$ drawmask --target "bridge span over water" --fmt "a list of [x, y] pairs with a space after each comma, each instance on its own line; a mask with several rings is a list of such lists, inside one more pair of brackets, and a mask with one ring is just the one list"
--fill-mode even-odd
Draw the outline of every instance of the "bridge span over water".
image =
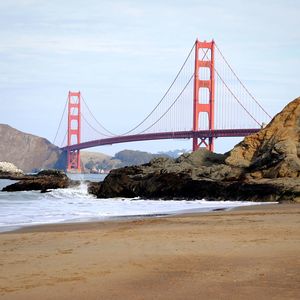
[[[97, 113], [90, 108], [80, 92], [69, 92], [65, 107], [54, 141], [56, 141], [59, 131], [63, 132], [61, 146], [68, 154], [68, 170], [80, 170], [80, 150], [98, 146], [140, 141], [172, 139], [192, 139], [192, 146], [193, 152], [202, 146], [207, 147], [210, 151], [214, 151], [214, 139], [226, 137], [242, 137], [256, 132], [261, 128], [262, 124], [270, 121], [271, 117], [267, 112], [250, 92], [234, 71], [214, 41], [202, 41], [196, 40], [179, 70], [170, 85], [151, 111], [131, 129], [121, 134], [114, 133], [107, 129], [96, 117]], [[65, 131], [61, 129], [65, 123], [67, 127]], [[137, 112], [137, 119], [141, 113]], [[64, 116], [68, 118], [64, 123]]]

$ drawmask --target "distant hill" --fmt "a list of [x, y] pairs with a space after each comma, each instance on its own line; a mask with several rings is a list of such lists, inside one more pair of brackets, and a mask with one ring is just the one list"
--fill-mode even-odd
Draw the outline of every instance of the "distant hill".
[[115, 154], [114, 158], [119, 160], [121, 163], [119, 167], [135, 165], [143, 164], [147, 163], [152, 159], [158, 156], [160, 156], [159, 155], [146, 152], [142, 151], [127, 150], [123, 150]]
[[137, 164], [141, 164], [149, 162], [153, 158], [157, 156], [147, 152], [131, 150], [124, 150], [117, 153], [113, 157], [102, 153], [95, 152], [81, 151], [81, 162], [85, 172], [96, 172], [101, 170], [105, 171], [109, 171], [113, 169], [125, 166], [129, 166]]
[[83, 150], [85, 151], [80, 151], [80, 153], [81, 163], [84, 165], [90, 161], [91, 160], [95, 162], [101, 162], [105, 160], [110, 160], [112, 157], [109, 155], [99, 152], [93, 152], [87, 151]]
[[168, 157], [165, 153], [155, 154], [150, 153], [142, 151], [134, 150], [124, 150], [115, 154], [115, 156], [113, 157], [100, 153], [83, 151], [81, 153], [81, 160], [85, 171], [88, 172], [92, 171], [96, 172], [100, 170], [108, 171], [112, 169], [128, 166], [143, 164], [147, 163], [154, 158], [163, 156]]
[[101, 170], [108, 171], [119, 166], [121, 162], [106, 154], [104, 154], [99, 152], [81, 151], [80, 153], [82, 169], [86, 172], [90, 172], [92, 171], [96, 172]]
[[0, 124], [0, 161], [6, 161], [12, 163], [25, 172], [31, 172], [37, 170], [51, 168], [64, 168], [65, 164], [65, 158], [61, 150], [56, 146], [50, 143], [47, 139], [22, 132], [6, 124]]
[[185, 153], [189, 153], [192, 151], [185, 149], [175, 149], [177, 150], [172, 150], [164, 152], [158, 152], [158, 155], [163, 156], [167, 156], [173, 158], [177, 158], [183, 154]]
[[[66, 154], [57, 147], [44, 138], [40, 137], [20, 131], [6, 124], [0, 124], [0, 161], [4, 161], [12, 163], [25, 172], [31, 172], [49, 168], [64, 169], [66, 168]], [[157, 154], [142, 151], [124, 150], [116, 153], [114, 157], [98, 152], [81, 151], [81, 165], [84, 172], [90, 172], [109, 171], [113, 169], [121, 167], [148, 163], [151, 159], [162, 156], [167, 157], [177, 157], [185, 150], [176, 150], [168, 152], [161, 152]]]

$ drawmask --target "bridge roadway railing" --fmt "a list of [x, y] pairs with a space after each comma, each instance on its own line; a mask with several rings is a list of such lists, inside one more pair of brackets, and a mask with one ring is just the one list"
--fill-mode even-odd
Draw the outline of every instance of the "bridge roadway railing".
[[63, 147], [62, 150], [68, 150], [72, 151], [90, 148], [98, 146], [109, 145], [121, 143], [141, 141], [157, 140], [168, 139], [179, 139], [202, 138], [207, 138], [214, 137], [212, 138], [225, 137], [241, 137], [246, 136], [250, 134], [258, 132], [261, 129], [255, 128], [249, 129], [231, 129], [209, 130], [189, 131], [167, 132], [154, 133], [150, 133], [131, 135], [118, 136], [90, 141]]

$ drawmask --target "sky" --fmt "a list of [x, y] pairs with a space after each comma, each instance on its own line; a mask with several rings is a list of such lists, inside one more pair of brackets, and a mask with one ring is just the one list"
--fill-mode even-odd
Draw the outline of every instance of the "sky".
[[[157, 103], [174, 77], [196, 38], [203, 40], [215, 40], [235, 71], [245, 84], [271, 115], [278, 113], [287, 103], [299, 96], [300, 70], [300, 0], [254, 0], [250, 1], [236, 0], [221, 1], [217, 0], [174, 0], [170, 1], [156, 0], [149, 1], [111, 0], [50, 0], [0, 0], [0, 123], [8, 124], [22, 131], [41, 136], [53, 141], [69, 90], [76, 91], [80, 90], [99, 121], [113, 132], [124, 132], [140, 121]], [[176, 149], [191, 149], [191, 140], [130, 143], [103, 147], [90, 150], [113, 154], [123, 149], [133, 149], [154, 152]], [[226, 152], [241, 139], [216, 139], [216, 152]]]

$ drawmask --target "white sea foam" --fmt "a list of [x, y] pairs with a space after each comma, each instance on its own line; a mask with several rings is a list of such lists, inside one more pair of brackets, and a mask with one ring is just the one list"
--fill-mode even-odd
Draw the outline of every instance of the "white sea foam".
[[83, 182], [79, 187], [66, 189], [59, 189], [43, 194], [37, 191], [25, 192], [0, 192], [0, 231], [6, 231], [21, 227], [42, 224], [69, 222], [76, 222], [94, 220], [102, 220], [115, 217], [172, 214], [197, 210], [198, 211], [210, 211], [216, 209], [223, 209], [241, 206], [253, 205], [253, 202], [219, 201], [207, 201], [203, 200], [185, 201], [163, 200], [159, 201], [155, 200], [127, 199], [98, 199], [87, 193], [87, 185]]

